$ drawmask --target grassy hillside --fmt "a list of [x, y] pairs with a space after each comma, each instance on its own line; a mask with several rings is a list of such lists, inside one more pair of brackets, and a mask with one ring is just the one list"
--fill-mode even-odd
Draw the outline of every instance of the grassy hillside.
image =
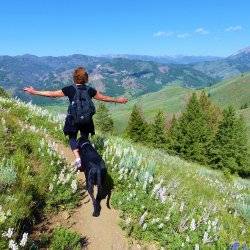
[[138, 104], [143, 110], [146, 118], [150, 121], [154, 116], [158, 110], [161, 110], [168, 113], [175, 113], [180, 111], [184, 108], [189, 96], [193, 91], [192, 89], [179, 86], [177, 83], [176, 85], [168, 86], [157, 92], [147, 94], [135, 99], [129, 101], [126, 105], [122, 105], [114, 104], [110, 105], [112, 116], [114, 120], [116, 127], [119, 133], [126, 127], [127, 121], [134, 104]]
[[[157, 92], [147, 94], [140, 97], [132, 100], [127, 104], [123, 106], [119, 105], [111, 105], [112, 115], [118, 132], [121, 132], [126, 126], [128, 118], [134, 104], [137, 104], [142, 107], [146, 118], [150, 121], [158, 110], [162, 110], [167, 113], [175, 113], [181, 111], [185, 106], [186, 101], [192, 92], [201, 90], [196, 90], [182, 87], [177, 84], [176, 85], [168, 86]], [[210, 98], [221, 107], [225, 107], [229, 105], [233, 105], [236, 109], [240, 109], [242, 105], [247, 104], [250, 106], [250, 73], [228, 80], [223, 81], [209, 88], [204, 89], [210, 94]]]
[[236, 109], [240, 109], [242, 105], [247, 104], [250, 106], [250, 73], [246, 74], [244, 74], [235, 78], [220, 82], [220, 83], [213, 86], [207, 89], [208, 93], [210, 94], [210, 98], [220, 106], [225, 107], [229, 105], [233, 105]]
[[[22, 249], [34, 249], [30, 246], [34, 243], [30, 237], [34, 225], [39, 222], [45, 213], [54, 212], [62, 208], [70, 208], [74, 207], [78, 204], [80, 196], [77, 187], [76, 175], [68, 168], [65, 159], [57, 152], [53, 142], [48, 135], [52, 135], [63, 140], [56, 131], [60, 131], [60, 124], [47, 113], [40, 108], [36, 108], [30, 105], [15, 101], [1, 96], [6, 96], [3, 90], [0, 94], [0, 185], [0, 249], [8, 249], [8, 244], [10, 249], [18, 249], [17, 245]], [[28, 247], [23, 248], [24, 244]]]
[[[116, 187], [113, 195], [112, 202], [115, 207], [122, 211], [121, 215], [123, 220], [122, 227], [126, 230], [127, 234], [146, 241], [152, 241], [157, 243], [161, 246], [171, 249], [194, 249], [194, 245], [199, 245], [200, 249], [225, 249], [238, 238], [237, 234], [242, 233], [243, 242], [249, 238], [248, 232], [244, 237], [245, 231], [240, 223], [239, 217], [247, 221], [249, 214], [249, 209], [242, 207], [239, 197], [249, 197], [248, 181], [242, 181], [234, 179], [230, 180], [225, 178], [221, 172], [208, 169], [197, 164], [189, 163], [177, 157], [170, 156], [162, 151], [131, 144], [125, 140], [111, 137], [105, 144], [103, 156], [108, 165]], [[239, 189], [247, 191], [239, 196]], [[239, 212], [243, 208], [244, 213]]]

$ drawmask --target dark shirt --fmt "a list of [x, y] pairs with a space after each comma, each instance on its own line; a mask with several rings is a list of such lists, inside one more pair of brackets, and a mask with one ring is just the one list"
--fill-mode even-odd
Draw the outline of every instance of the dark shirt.
[[[79, 127], [72, 126], [70, 121], [69, 117], [67, 117], [65, 123], [64, 130], [64, 134], [67, 135], [72, 136], [76, 136], [78, 131], [80, 130], [82, 134], [86, 133], [89, 134], [87, 133], [95, 134], [95, 132], [93, 120], [92, 119], [90, 123], [83, 126]], [[63, 88], [62, 89], [63, 94], [68, 97], [70, 103], [73, 101], [76, 91], [74, 87], [75, 86], [70, 85]], [[88, 88], [88, 93], [91, 98], [92, 98], [96, 95], [97, 91], [93, 88], [89, 86], [83, 85], [77, 85], [78, 89], [79, 88], [85, 89]]]
[[[71, 102], [72, 102], [75, 95], [76, 91], [74, 87], [75, 86], [69, 85], [71, 86], [67, 86], [63, 88], [62, 87], [62, 92], [63, 92], [65, 96], [67, 96], [71, 104]], [[76, 87], [84, 89], [88, 88], [88, 93], [91, 98], [92, 98], [96, 95], [97, 91], [97, 90], [89, 86], [83, 85], [76, 85]]]

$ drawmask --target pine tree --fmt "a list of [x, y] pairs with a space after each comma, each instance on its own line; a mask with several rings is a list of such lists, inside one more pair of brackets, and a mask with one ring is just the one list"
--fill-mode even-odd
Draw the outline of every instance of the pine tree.
[[98, 130], [103, 133], [113, 133], [114, 129], [114, 124], [108, 109], [104, 103], [100, 103], [97, 109], [95, 116], [94, 115], [95, 120], [95, 124]]
[[164, 115], [162, 111], [159, 111], [154, 118], [154, 121], [150, 126], [149, 143], [154, 146], [160, 148], [165, 148], [166, 146], [166, 141], [167, 143], [166, 136], [165, 123], [165, 119]]
[[127, 136], [136, 142], [146, 142], [148, 139], [148, 127], [146, 121], [144, 120], [142, 112], [137, 105], [134, 105], [133, 109], [128, 122], [128, 125], [125, 132]]
[[244, 121], [242, 117], [237, 117], [235, 110], [231, 107], [230, 107], [223, 111], [223, 119], [220, 123], [218, 130], [213, 142], [213, 147], [211, 151], [211, 164], [220, 169], [228, 169], [232, 172], [237, 172], [243, 174], [250, 174], [249, 166], [247, 163], [248, 152], [247, 151], [247, 143], [246, 126]]
[[169, 130], [168, 133], [167, 140], [168, 148], [168, 152], [172, 154], [179, 154], [179, 153], [181, 150], [181, 145], [179, 140], [177, 139], [181, 137], [181, 129], [180, 131], [178, 120], [174, 114], [173, 117], [171, 121], [171, 125]]
[[202, 91], [199, 98], [199, 101], [202, 108], [205, 116], [210, 128], [213, 130], [214, 134], [216, 133], [219, 123], [219, 122], [222, 118], [222, 113], [219, 107], [212, 103], [208, 96], [208, 94], [204, 91]]
[[186, 110], [178, 120], [173, 123], [170, 130], [171, 140], [170, 150], [171, 150], [184, 157], [185, 158], [203, 163], [208, 163], [208, 147], [209, 149], [213, 137], [213, 133], [208, 124], [207, 120], [207, 116], [204, 111], [198, 99], [196, 94], [194, 93], [190, 99], [188, 104]]

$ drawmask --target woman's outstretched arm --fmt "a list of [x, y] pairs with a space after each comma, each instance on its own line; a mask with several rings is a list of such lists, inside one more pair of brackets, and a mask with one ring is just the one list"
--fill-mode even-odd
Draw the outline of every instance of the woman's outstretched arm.
[[37, 90], [30, 86], [31, 87], [25, 87], [23, 90], [28, 93], [34, 95], [36, 95], [48, 97], [63, 97], [65, 96], [63, 92], [61, 91], [63, 90], [49, 91], [41, 91]]
[[125, 103], [129, 100], [128, 99], [124, 97], [120, 97], [114, 98], [115, 97], [106, 96], [102, 94], [98, 91], [97, 90], [96, 96], [95, 94], [94, 99], [106, 102], [124, 103]]

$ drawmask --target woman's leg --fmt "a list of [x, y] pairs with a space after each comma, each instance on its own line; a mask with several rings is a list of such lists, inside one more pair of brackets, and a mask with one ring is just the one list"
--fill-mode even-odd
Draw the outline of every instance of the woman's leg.
[[69, 135], [69, 143], [72, 150], [74, 154], [76, 159], [80, 159], [80, 158], [78, 147], [77, 138], [77, 134], [78, 133]]

